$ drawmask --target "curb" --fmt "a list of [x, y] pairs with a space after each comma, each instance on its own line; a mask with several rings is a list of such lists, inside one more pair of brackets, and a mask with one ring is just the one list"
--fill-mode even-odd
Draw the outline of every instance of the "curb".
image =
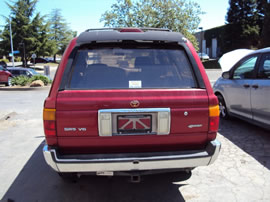
[[45, 90], [49, 90], [51, 86], [45, 86], [43, 87], [0, 87], [0, 91], [30, 91]]

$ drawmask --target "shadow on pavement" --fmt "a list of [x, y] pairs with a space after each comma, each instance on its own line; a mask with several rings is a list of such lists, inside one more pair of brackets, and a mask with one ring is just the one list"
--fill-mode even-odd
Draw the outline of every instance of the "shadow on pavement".
[[179, 186], [184, 186], [184, 184], [175, 184], [173, 183], [185, 180], [188, 174], [178, 173], [171, 173], [159, 175], [144, 176], [141, 183], [129, 183], [130, 178], [124, 177], [112, 177], [112, 178], [92, 176], [83, 176], [75, 183], [63, 181], [58, 175], [57, 173], [50, 169], [48, 165], [45, 163], [42, 152], [42, 147], [44, 143], [42, 143], [33, 154], [31, 157], [7, 191], [1, 201], [64, 201], [81, 201], [79, 202], [88, 201], [137, 201], [154, 201], [156, 202], [161, 201], [180, 202], [185, 201], [179, 190]]
[[257, 160], [257, 161], [270, 170], [270, 131], [268, 131], [264, 129], [243, 121], [236, 118], [231, 118], [228, 120], [221, 119], [220, 122], [219, 133], [228, 139], [237, 146]]

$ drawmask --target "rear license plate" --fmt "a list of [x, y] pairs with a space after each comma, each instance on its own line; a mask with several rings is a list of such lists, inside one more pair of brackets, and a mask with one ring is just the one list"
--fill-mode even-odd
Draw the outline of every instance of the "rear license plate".
[[152, 133], [152, 115], [118, 115], [117, 118], [117, 133], [121, 135], [122, 134], [137, 134], [148, 133]]
[[95, 175], [100, 176], [112, 176], [115, 174], [111, 171], [99, 171], [95, 173], [97, 174]]

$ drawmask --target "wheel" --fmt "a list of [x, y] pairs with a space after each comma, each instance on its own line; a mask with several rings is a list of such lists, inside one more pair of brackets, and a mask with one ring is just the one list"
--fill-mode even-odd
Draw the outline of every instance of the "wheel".
[[229, 117], [227, 109], [226, 104], [223, 97], [221, 95], [217, 95], [219, 103], [220, 115], [220, 117], [224, 119], [228, 119]]
[[12, 84], [11, 80], [13, 79], [10, 77], [8, 77], [8, 80], [6, 84], [4, 85], [9, 86], [13, 85]]

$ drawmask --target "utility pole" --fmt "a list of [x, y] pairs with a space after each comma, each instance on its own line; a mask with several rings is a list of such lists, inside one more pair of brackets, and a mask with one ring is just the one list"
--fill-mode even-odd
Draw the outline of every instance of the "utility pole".
[[200, 31], [201, 29], [200, 38], [200, 43], [201, 51], [201, 55], [200, 59], [202, 60], [203, 54], [202, 56], [203, 52], [203, 46], [202, 48], [203, 44], [203, 27], [199, 27]]
[[12, 65], [14, 68], [14, 54], [13, 47], [12, 32], [11, 22], [11, 18], [9, 15], [9, 20], [10, 24], [9, 22], [10, 27], [9, 25], [10, 31], [10, 37], [11, 47], [12, 61]]

